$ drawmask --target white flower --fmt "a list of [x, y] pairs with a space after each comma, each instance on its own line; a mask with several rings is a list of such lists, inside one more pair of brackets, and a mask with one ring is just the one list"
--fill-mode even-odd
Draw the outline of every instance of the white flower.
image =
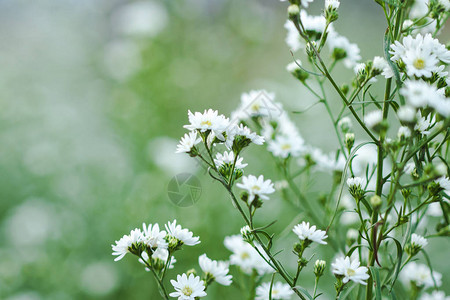
[[142, 237], [144, 244], [145, 244], [151, 248], [161, 248], [166, 249], [167, 247], [167, 242], [165, 241], [166, 233], [164, 230], [160, 231], [158, 223], [153, 225], [149, 223], [148, 227], [144, 222], [143, 224], [143, 239]]
[[343, 118], [339, 120], [338, 125], [341, 129], [341, 130], [345, 132], [349, 130], [349, 129], [353, 127], [351, 119], [348, 117], [343, 117]]
[[434, 286], [433, 277], [436, 282], [436, 285], [439, 287], [442, 283], [441, 278], [442, 280], [442, 274], [434, 271], [432, 275], [430, 270], [426, 265], [422, 264], [418, 264], [413, 261], [405, 266], [401, 273], [401, 279], [406, 283], [414, 282], [417, 286], [426, 288]]
[[193, 233], [187, 229], [183, 228], [179, 225], [176, 224], [176, 220], [175, 219], [172, 223], [168, 222], [169, 223], [165, 225], [165, 227], [167, 231], [167, 235], [176, 239], [186, 245], [191, 246], [195, 245], [200, 243], [199, 238], [200, 237], [193, 237]]
[[[230, 262], [232, 265], [236, 265], [240, 267], [243, 272], [247, 274], [251, 274], [254, 269], [261, 275], [271, 272], [273, 272], [273, 270], [251, 245], [244, 241], [241, 235], [233, 235], [225, 238], [224, 243], [225, 247], [233, 253], [230, 257]], [[258, 248], [261, 253], [263, 253], [263, 251], [258, 244], [254, 242], [255, 246]]]
[[293, 228], [293, 232], [298, 236], [300, 240], [307, 240], [321, 244], [328, 244], [324, 240], [328, 237], [325, 231], [320, 230], [316, 230], [316, 226], [314, 225], [310, 227], [310, 224], [303, 221], [302, 223], [297, 225]]
[[401, 139], [402, 137], [405, 138], [409, 138], [411, 135], [411, 131], [408, 127], [404, 126], [401, 126], [398, 131], [397, 136], [397, 137]]
[[367, 273], [368, 269], [365, 267], [360, 267], [360, 263], [358, 259], [350, 260], [350, 257], [341, 257], [336, 259], [336, 261], [332, 264], [332, 268], [333, 268], [332, 272], [336, 275], [345, 276], [342, 280], [343, 283], [347, 283], [350, 280], [363, 285], [368, 284], [363, 280], [367, 280], [370, 276]]
[[426, 107], [431, 99], [439, 99], [443, 97], [441, 92], [434, 86], [429, 84], [424, 81], [418, 80], [406, 80], [403, 87], [400, 89], [400, 93], [408, 100], [409, 104], [415, 107]]
[[382, 112], [379, 110], [375, 110], [377, 111], [373, 111], [366, 114], [364, 120], [366, 124], [368, 127], [373, 128], [378, 125], [382, 122], [383, 118]]
[[229, 270], [228, 265], [227, 263], [213, 260], [209, 259], [206, 255], [207, 254], [204, 254], [199, 257], [199, 264], [203, 272], [209, 274], [213, 277], [215, 281], [222, 285], [229, 286], [232, 282], [232, 276], [228, 274]]
[[227, 148], [231, 149], [234, 141], [237, 137], [243, 137], [247, 139], [251, 142], [257, 145], [262, 145], [265, 141], [264, 137], [260, 136], [253, 132], [246, 126], [242, 124], [238, 125], [232, 124], [227, 128], [226, 133], [226, 139], [225, 144]]
[[241, 93], [241, 102], [237, 110], [231, 114], [231, 118], [233, 121], [246, 120], [250, 118], [257, 117], [262, 117], [273, 118], [278, 116], [282, 112], [281, 104], [275, 102], [275, 94], [264, 90], [252, 90], [247, 93]]
[[438, 3], [443, 6], [446, 11], [449, 11], [450, 9], [450, 1], [448, 0], [438, 0]]
[[325, 9], [338, 9], [340, 5], [340, 4], [339, 0], [325, 0]]
[[293, 292], [291, 288], [288, 284], [286, 284], [279, 282], [275, 282], [272, 286], [271, 297], [269, 297], [270, 293], [270, 289], [271, 283], [267, 282], [262, 284], [256, 288], [256, 296], [255, 300], [267, 300], [272, 299], [276, 300], [285, 299], [290, 299], [293, 294]]
[[352, 68], [359, 62], [361, 58], [360, 54], [360, 50], [357, 44], [351, 43], [346, 37], [342, 36], [335, 32], [331, 31], [328, 36], [327, 43], [330, 49], [330, 51], [334, 51], [336, 49], [341, 49], [345, 51], [344, 65], [348, 68]]
[[186, 274], [181, 275], [177, 275], [177, 280], [172, 280], [170, 281], [176, 291], [169, 294], [171, 298], [172, 297], [178, 297], [179, 300], [195, 300], [196, 297], [203, 297], [207, 295], [205, 291], [205, 287], [204, 283], [199, 276], [195, 276], [191, 273], [188, 278]]
[[410, 49], [406, 50], [402, 58], [406, 66], [406, 72], [408, 76], [413, 77], [413, 76], [430, 78], [432, 75], [432, 73], [437, 71], [437, 65], [438, 61], [435, 55], [431, 54], [431, 49], [427, 48], [422, 49]]
[[272, 194], [275, 190], [272, 183], [270, 179], [264, 180], [263, 174], [258, 177], [251, 175], [247, 176], [243, 176], [242, 183], [236, 183], [237, 187], [247, 190], [249, 197], [248, 201], [251, 203], [257, 195], [261, 200], [268, 200], [269, 198], [266, 194]]
[[445, 176], [438, 178], [436, 181], [439, 185], [444, 191], [446, 194], [450, 196], [450, 181], [449, 177], [446, 177]]
[[304, 148], [304, 142], [302, 138], [298, 135], [294, 134], [290, 134], [288, 135], [277, 135], [274, 140], [270, 140], [268, 143], [268, 149], [273, 155], [277, 157], [286, 158], [289, 156], [295, 156], [293, 157], [299, 156], [301, 152]]
[[300, 4], [304, 7], [307, 8], [309, 4], [310, 3], [311, 3], [315, 0], [300, 0]]
[[[166, 263], [169, 256], [169, 253], [167, 249], [159, 248], [157, 248], [153, 253], [151, 257], [154, 259], [158, 259], [162, 261], [164, 265]], [[142, 252], [142, 255], [141, 253], [143, 259], [139, 258], [139, 262], [145, 265], [144, 259], [147, 263], [149, 259], [147, 252]], [[168, 269], [173, 269], [176, 262], [175, 256], [171, 256], [171, 257], [170, 261], [168, 265]], [[146, 267], [145, 270], [150, 273], [150, 269]]]
[[354, 188], [352, 187], [359, 188], [364, 188], [365, 184], [365, 180], [359, 177], [352, 177], [347, 179], [347, 184], [349, 188]]
[[429, 215], [435, 217], [440, 217], [444, 214], [443, 213], [441, 206], [439, 202], [432, 202], [434, 203], [430, 203], [427, 207], [427, 212], [426, 210], [427, 215]]
[[124, 235], [120, 240], [115, 242], [117, 244], [115, 245], [111, 245], [113, 251], [112, 255], [116, 255], [117, 257], [113, 260], [116, 261], [121, 260], [129, 251], [130, 247], [134, 244], [140, 243], [143, 239], [143, 235], [140, 229], [135, 229], [130, 232], [130, 235]]
[[201, 142], [201, 138], [197, 138], [197, 131], [191, 131], [182, 137], [180, 142], [177, 146], [176, 154], [177, 153], [187, 153], [191, 151], [194, 146]]
[[428, 243], [427, 239], [426, 239], [423, 237], [414, 233], [411, 236], [411, 244], [416, 247], [419, 248], [424, 248]]
[[444, 97], [433, 97], [429, 99], [428, 104], [428, 105], [436, 110], [436, 112], [437, 112], [444, 117], [447, 118], [450, 116], [450, 100]]
[[286, 70], [290, 73], [294, 73], [298, 70], [300, 70], [299, 64], [300, 66], [302, 65], [301, 61], [297, 59], [298, 60], [294, 60], [296, 61], [290, 63], [286, 66]]
[[379, 56], [375, 56], [373, 60], [373, 69], [380, 73], [386, 78], [390, 78], [394, 76], [394, 74], [392, 70], [385, 59], [384, 58]]
[[410, 17], [416, 19], [416, 18], [420, 18], [424, 16], [428, 13], [428, 1], [430, 0], [415, 0], [413, 5], [412, 6], [410, 14]]
[[430, 133], [429, 129], [436, 123], [435, 118], [435, 117], [431, 115], [431, 114], [426, 117], [428, 118], [422, 117], [420, 113], [418, 113], [417, 116], [417, 122], [414, 128], [416, 130], [423, 135], [429, 135]]
[[430, 294], [426, 293], [421, 296], [420, 300], [450, 300], [450, 296], [446, 296], [444, 291], [433, 291], [432, 294]]
[[397, 114], [400, 120], [404, 122], [413, 123], [416, 118], [416, 109], [410, 106], [406, 105], [404, 106], [402, 106], [398, 109]]
[[[230, 164], [231, 165], [233, 164], [235, 159], [235, 155], [233, 151], [227, 152], [225, 150], [223, 154], [219, 153], [216, 154], [216, 159], [215, 157], [214, 161], [217, 167], [220, 167], [226, 164]], [[244, 164], [242, 163], [243, 157], [242, 159], [239, 155], [236, 160], [236, 164], [234, 168], [241, 169], [245, 168], [248, 164]]]
[[297, 51], [303, 47], [303, 45], [301, 37], [298, 32], [294, 24], [289, 20], [287, 20], [284, 25], [287, 31], [287, 35], [285, 41], [289, 48], [293, 51]]
[[201, 132], [205, 132], [211, 130], [215, 135], [215, 136], [221, 140], [224, 140], [223, 133], [229, 125], [229, 119], [222, 115], [218, 115], [218, 111], [210, 109], [203, 112], [205, 113], [195, 112], [194, 114], [190, 111], [188, 111], [189, 120], [190, 124], [183, 127], [189, 130], [198, 130]]

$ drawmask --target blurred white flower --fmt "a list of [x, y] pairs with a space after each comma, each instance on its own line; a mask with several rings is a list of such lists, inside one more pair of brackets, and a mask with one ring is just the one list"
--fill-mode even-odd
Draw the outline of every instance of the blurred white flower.
[[400, 278], [406, 283], [414, 282], [418, 287], [428, 288], [434, 286], [434, 282], [435, 280], [438, 287], [442, 284], [441, 278], [442, 280], [442, 274], [434, 271], [431, 273], [430, 269], [426, 265], [413, 262], [409, 262], [400, 273]]
[[154, 37], [165, 28], [168, 22], [168, 15], [164, 6], [160, 2], [146, 0], [144, 1], [133, 2], [120, 7], [112, 13], [112, 26], [115, 31], [121, 34], [142, 37]]
[[212, 260], [205, 255], [207, 254], [204, 254], [199, 257], [199, 264], [203, 272], [212, 276], [216, 282], [222, 285], [227, 286], [231, 285], [232, 281], [232, 276], [228, 274], [229, 272], [228, 263], [224, 262]]
[[[267, 300], [271, 299], [278, 300], [291, 299], [291, 297], [294, 293], [289, 285], [284, 283], [278, 282], [274, 282], [271, 289], [271, 284], [270, 282], [265, 282], [256, 288], [256, 296], [255, 300]], [[270, 295], [271, 294], [271, 297], [269, 297]], [[270, 288], [271, 292], [270, 294]]]
[[376, 110], [370, 112], [365, 115], [364, 121], [369, 128], [373, 128], [381, 123], [383, 119], [382, 113], [380, 110]]
[[425, 293], [421, 296], [420, 300], [450, 300], [450, 296], [446, 296], [444, 291], [433, 291], [431, 294]]
[[[273, 271], [273, 270], [251, 245], [244, 241], [241, 235], [234, 235], [232, 236], [225, 237], [224, 242], [225, 247], [233, 253], [230, 257], [230, 262], [232, 265], [236, 265], [241, 268], [242, 271], [247, 274], [251, 274], [254, 269], [261, 275], [268, 273]], [[255, 246], [258, 247], [259, 245], [255, 243]], [[262, 249], [259, 249], [259, 250], [263, 254]]]
[[411, 242], [412, 246], [420, 249], [425, 247], [428, 243], [427, 239], [426, 239], [422, 236], [418, 235], [414, 233], [411, 236]]
[[103, 296], [108, 294], [114, 290], [117, 286], [118, 280], [117, 272], [113, 265], [106, 263], [101, 262], [98, 262], [87, 265], [82, 271], [81, 274], [80, 283], [82, 290], [87, 292], [95, 296]]

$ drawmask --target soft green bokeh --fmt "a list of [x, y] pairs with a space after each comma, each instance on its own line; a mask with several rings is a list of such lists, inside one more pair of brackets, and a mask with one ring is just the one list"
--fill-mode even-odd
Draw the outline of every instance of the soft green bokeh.
[[[176, 269], [169, 272], [170, 279], [198, 264], [197, 257], [203, 253], [214, 259], [226, 260], [230, 254], [223, 246], [224, 237], [238, 232], [243, 223], [224, 190], [199, 170], [197, 174], [202, 181], [202, 197], [196, 204], [187, 208], [176, 207], [167, 198], [167, 185], [171, 177], [181, 172], [196, 172], [192, 161], [173, 154], [177, 141], [184, 133], [182, 126], [187, 123], [187, 110], [197, 111], [212, 107], [227, 115], [237, 106], [242, 92], [263, 88], [277, 93], [277, 98], [290, 111], [303, 110], [315, 101], [284, 69], [293, 58], [284, 42], [286, 4], [273, 0], [198, 0], [156, 1], [155, 30], [151, 35], [131, 36], [118, 32], [115, 15], [127, 1], [109, 0], [47, 1], [2, 0], [0, 6], [0, 212], [0, 299], [159, 299], [154, 280], [130, 254], [119, 262], [113, 262], [110, 244], [143, 222], [163, 224], [175, 218], [201, 238], [201, 244], [178, 253]], [[343, 0], [340, 17], [335, 26], [340, 32], [359, 44], [364, 61], [382, 53], [382, 41], [386, 25], [381, 10], [371, 1]], [[318, 104], [303, 114], [292, 115], [307, 142], [331, 151], [337, 143], [323, 107]], [[292, 225], [298, 213], [282, 201], [277, 194], [258, 214], [257, 223], [262, 225], [278, 218], [272, 232], [279, 232]], [[255, 147], [244, 154], [249, 166], [246, 172], [257, 173], [263, 170], [267, 178], [279, 179], [266, 152]], [[241, 299], [236, 287], [213, 286], [208, 291], [208, 299]], [[275, 247], [286, 250], [284, 260], [292, 270], [297, 262], [289, 254], [294, 238], [287, 228]], [[431, 258], [441, 273], [448, 274], [448, 255], [443, 251]], [[339, 66], [336, 73], [339, 82], [348, 82], [352, 72]], [[323, 286], [329, 294], [333, 291], [329, 262]], [[335, 256], [328, 247], [319, 247], [315, 258]], [[313, 283], [312, 276], [302, 275], [299, 283], [310, 288]], [[324, 3], [316, 0], [310, 11], [318, 13]], [[444, 288], [449, 294], [448, 279], [444, 275]], [[338, 107], [339, 99], [332, 95], [333, 107]], [[322, 182], [313, 185], [313, 190], [320, 191]], [[311, 264], [304, 272], [313, 272]]]

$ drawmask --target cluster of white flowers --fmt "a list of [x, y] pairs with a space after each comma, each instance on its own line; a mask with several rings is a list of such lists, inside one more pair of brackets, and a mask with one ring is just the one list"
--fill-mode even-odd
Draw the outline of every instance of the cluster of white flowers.
[[137, 228], [132, 230], [129, 235], [125, 235], [119, 240], [115, 242], [116, 244], [112, 245], [113, 255], [116, 255], [115, 261], [121, 260], [127, 253], [131, 253], [140, 256], [147, 252], [146, 256], [148, 260], [148, 253], [152, 254], [151, 258], [157, 258], [161, 259], [165, 257], [166, 262], [169, 255], [168, 254], [168, 248], [171, 252], [182, 245], [192, 246], [200, 243], [199, 237], [194, 237], [191, 231], [176, 224], [176, 220], [165, 225], [166, 231], [160, 229], [158, 224], [151, 224], [147, 225], [143, 222], [143, 230]]

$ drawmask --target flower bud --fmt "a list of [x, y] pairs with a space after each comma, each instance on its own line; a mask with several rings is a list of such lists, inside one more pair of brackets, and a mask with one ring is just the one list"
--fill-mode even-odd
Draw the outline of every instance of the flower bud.
[[243, 227], [242, 227], [240, 231], [241, 234], [243, 238], [246, 242], [251, 243], [253, 241], [253, 237], [251, 228], [247, 225]]
[[371, 205], [375, 211], [376, 211], [381, 207], [382, 201], [381, 197], [377, 195], [375, 195], [371, 197], [370, 200]]
[[295, 19], [299, 18], [300, 10], [299, 6], [297, 4], [293, 4], [289, 6], [287, 11], [288, 13], [288, 18], [291, 20], [297, 20]]
[[411, 240], [409, 244], [407, 246], [406, 244], [405, 251], [406, 251], [408, 255], [413, 256], [417, 254], [421, 249], [425, 247], [428, 243], [427, 239], [426, 239], [423, 237], [414, 233], [411, 236]]
[[[352, 127], [352, 123], [350, 118], [348, 117], [343, 117], [340, 121], [339, 119], [338, 125], [342, 131], [343, 133], [347, 133]], [[347, 88], [348, 90], [348, 85]]]
[[330, 23], [336, 21], [338, 18], [338, 13], [337, 11], [339, 7], [340, 3], [338, 0], [325, 0], [325, 7], [324, 14], [325, 18], [329, 24]]
[[355, 138], [355, 137], [354, 133], [346, 133], [345, 136], [345, 143], [346, 147], [350, 152], [354, 144]]
[[314, 273], [316, 277], [321, 277], [323, 275], [326, 265], [326, 261], [322, 260], [316, 260], [314, 267]]
[[186, 274], [188, 277], [192, 274], [195, 276], [197, 276], [197, 273], [195, 269], [194, 268], [189, 270], [186, 272]]
[[357, 241], [358, 237], [359, 237], [359, 233], [356, 229], [350, 228], [347, 232], [346, 237], [346, 241], [348, 246], [350, 246]]
[[348, 184], [350, 194], [358, 201], [362, 199], [364, 197], [365, 193], [363, 187], [365, 184], [364, 180], [362, 178], [358, 177], [347, 178], [347, 186]]
[[317, 43], [314, 41], [310, 41], [312, 42], [307, 43], [306, 48], [306, 52], [308, 56], [311, 60], [315, 60], [316, 56], [316, 51], [315, 53], [314, 49], [317, 48]]

